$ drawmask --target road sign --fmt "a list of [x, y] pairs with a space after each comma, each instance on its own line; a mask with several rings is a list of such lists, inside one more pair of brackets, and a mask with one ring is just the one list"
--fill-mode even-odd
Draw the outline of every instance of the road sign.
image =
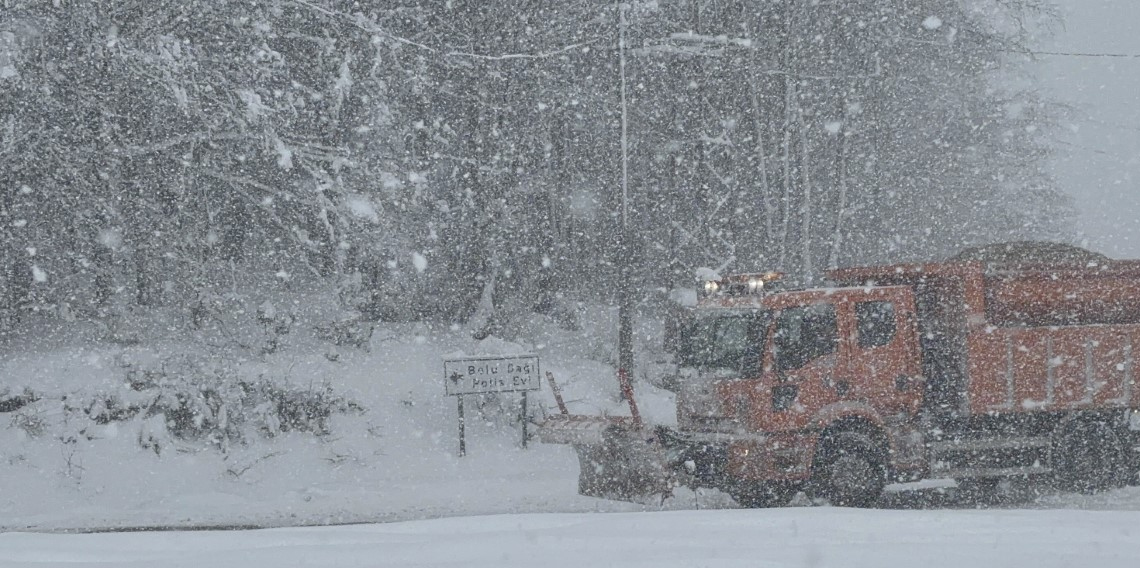
[[527, 404], [527, 391], [540, 390], [539, 358], [534, 355], [520, 355], [516, 356], [459, 358], [444, 361], [445, 390], [447, 395], [457, 397], [457, 405], [459, 440], [459, 455], [464, 456], [466, 452], [465, 433], [465, 421], [463, 401], [464, 395], [512, 392], [521, 392], [521, 409], [519, 417], [522, 437], [521, 444], [524, 449], [527, 445], [527, 425], [528, 421]]
[[459, 395], [540, 390], [539, 357], [533, 355], [498, 357], [481, 357], [445, 360], [444, 365], [445, 386], [447, 395], [457, 396]]

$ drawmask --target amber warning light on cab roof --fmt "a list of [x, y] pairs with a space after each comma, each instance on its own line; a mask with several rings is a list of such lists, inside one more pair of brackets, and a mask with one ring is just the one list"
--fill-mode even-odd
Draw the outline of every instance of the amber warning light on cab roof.
[[733, 296], [762, 295], [766, 290], [770, 290], [773, 284], [779, 281], [783, 274], [779, 272], [770, 271], [762, 273], [752, 273], [732, 275], [716, 280], [707, 280], [703, 283], [702, 292], [705, 297], [720, 295]]

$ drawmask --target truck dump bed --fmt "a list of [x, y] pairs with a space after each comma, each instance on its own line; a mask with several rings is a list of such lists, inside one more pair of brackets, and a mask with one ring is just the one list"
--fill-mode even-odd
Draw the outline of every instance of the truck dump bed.
[[928, 382], [926, 406], [937, 414], [960, 416], [997, 412], [1026, 412], [1095, 407], [1137, 407], [1140, 399], [1135, 387], [1134, 349], [1140, 349], [1140, 262], [1083, 258], [1040, 261], [1011, 260], [993, 261], [972, 260], [839, 269], [828, 274], [833, 281], [849, 285], [911, 285], [916, 293], [924, 373]]

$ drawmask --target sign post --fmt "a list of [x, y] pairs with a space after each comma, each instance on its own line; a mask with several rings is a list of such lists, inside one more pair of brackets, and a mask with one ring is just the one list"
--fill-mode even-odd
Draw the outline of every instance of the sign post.
[[541, 383], [540, 379], [539, 358], [535, 355], [517, 355], [515, 356], [459, 358], [444, 360], [445, 393], [449, 396], [457, 396], [457, 403], [459, 442], [459, 457], [466, 455], [465, 424], [463, 400], [464, 395], [512, 392], [521, 392], [521, 413], [520, 417], [522, 437], [521, 444], [524, 449], [527, 445], [527, 391], [539, 390]]
[[460, 458], [466, 455], [465, 439], [465, 420], [464, 413], [463, 396], [457, 396], [458, 405], [457, 409], [458, 417], [459, 451], [458, 454]]
[[527, 422], [527, 391], [521, 391], [521, 412], [520, 416], [521, 436], [521, 446], [524, 450], [527, 446], [527, 437], [528, 439], [527, 430], [528, 427]]

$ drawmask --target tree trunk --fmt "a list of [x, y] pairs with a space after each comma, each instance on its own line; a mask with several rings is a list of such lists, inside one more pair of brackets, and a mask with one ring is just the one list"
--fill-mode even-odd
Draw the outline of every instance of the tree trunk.
[[793, 116], [793, 106], [796, 90], [793, 78], [789, 74], [785, 79], [785, 99], [782, 154], [783, 177], [782, 212], [780, 235], [779, 268], [786, 270], [787, 264], [789, 231], [791, 218], [791, 208], [793, 185], [793, 171], [791, 150], [792, 142], [791, 135]]
[[799, 134], [802, 154], [800, 165], [802, 178], [801, 219], [801, 237], [803, 274], [809, 284], [815, 281], [815, 271], [812, 247], [812, 234], [813, 198], [811, 172], [811, 161], [808, 127], [803, 117], [802, 109], [797, 108]]
[[847, 167], [847, 159], [849, 139], [849, 131], [843, 130], [838, 134], [841, 138], [836, 164], [837, 170], [837, 199], [835, 221], [831, 242], [828, 267], [833, 269], [838, 267], [838, 261], [843, 239], [844, 220], [847, 213], [847, 186], [848, 182]]

